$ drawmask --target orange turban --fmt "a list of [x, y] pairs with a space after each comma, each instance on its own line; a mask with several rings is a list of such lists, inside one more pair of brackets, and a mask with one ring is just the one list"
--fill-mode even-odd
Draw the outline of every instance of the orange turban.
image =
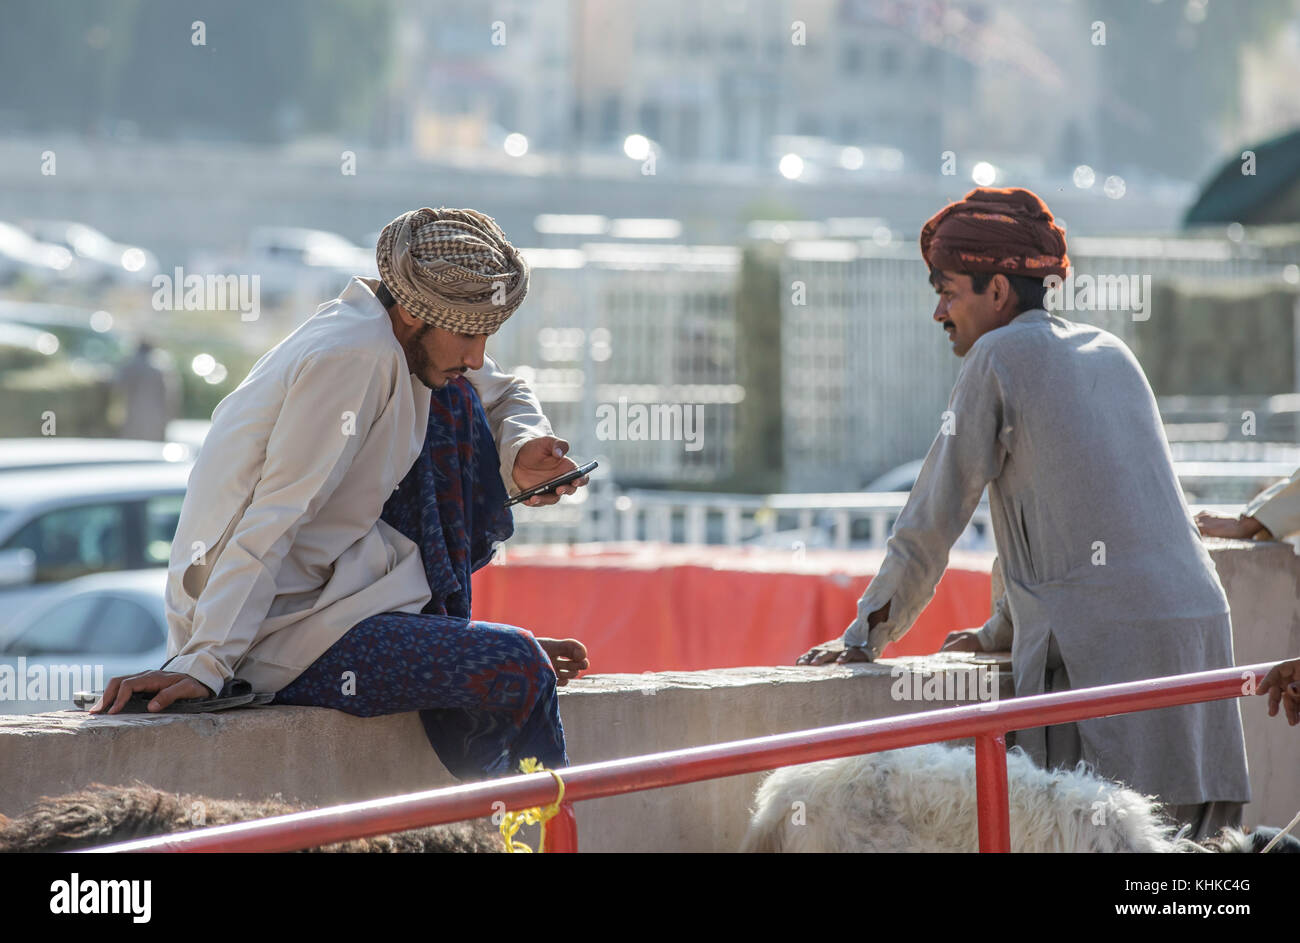
[[1052, 214], [1040, 197], [1024, 188], [980, 188], [970, 191], [961, 201], [947, 205], [927, 221], [920, 236], [921, 252], [927, 264], [934, 269], [968, 273], [998, 273], [1044, 278], [1054, 274], [1065, 279], [1069, 265], [1064, 231], [1055, 223]]

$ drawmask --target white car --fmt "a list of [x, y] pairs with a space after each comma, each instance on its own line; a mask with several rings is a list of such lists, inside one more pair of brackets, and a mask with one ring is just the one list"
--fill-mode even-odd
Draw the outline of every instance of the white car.
[[[0, 439], [0, 473], [15, 472], [29, 472], [87, 466], [182, 463], [191, 462], [197, 453], [197, 448], [186, 441], [154, 441], [107, 438], [50, 437]], [[3, 492], [0, 485], [0, 501]]]
[[19, 612], [0, 635], [0, 714], [26, 714], [74, 708], [71, 697], [78, 691], [101, 691], [111, 678], [160, 667], [166, 661], [165, 568], [90, 575], [63, 583], [57, 590]]
[[89, 574], [152, 568], [166, 570], [192, 464], [186, 461], [113, 465], [77, 466], [29, 471], [0, 472], [0, 633], [19, 609], [59, 590], [62, 583]]
[[290, 227], [257, 227], [250, 233], [247, 253], [242, 257], [232, 257], [217, 253], [195, 253], [187, 267], [200, 274], [232, 275], [258, 275], [261, 300], [272, 305], [294, 298], [323, 300], [339, 294], [353, 275], [378, 276], [374, 250], [359, 247], [340, 235], [327, 231]]

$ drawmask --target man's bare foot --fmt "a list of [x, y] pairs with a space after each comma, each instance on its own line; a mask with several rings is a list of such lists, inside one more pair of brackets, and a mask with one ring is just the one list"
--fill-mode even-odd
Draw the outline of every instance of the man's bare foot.
[[550, 659], [556, 674], [558, 687], [566, 685], [570, 679], [577, 677], [580, 672], [588, 669], [589, 665], [586, 647], [577, 639], [563, 639], [537, 638], [536, 640]]

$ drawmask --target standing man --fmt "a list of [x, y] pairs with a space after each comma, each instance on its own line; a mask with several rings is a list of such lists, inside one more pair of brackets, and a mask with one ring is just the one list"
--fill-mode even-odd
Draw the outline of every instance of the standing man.
[[[259, 360], [242, 383], [218, 405], [188, 487], [172, 549], [166, 593], [170, 659], [165, 669], [112, 680], [93, 711], [118, 713], [135, 692], [157, 692], [147, 710], [219, 695], [235, 676], [281, 703], [331, 707], [362, 716], [419, 710], [429, 740], [448, 769], [460, 779], [507, 773], [531, 755], [552, 768], [567, 762], [555, 688], [587, 667], [585, 647], [575, 640], [535, 639], [526, 629], [470, 620], [471, 575], [514, 530], [506, 493], [529, 488], [574, 468], [528, 387], [485, 357], [485, 342], [521, 304], [528, 289], [528, 266], [492, 219], [473, 210], [421, 208], [394, 219], [381, 233], [376, 256], [382, 280], [354, 277], [345, 290]], [[585, 478], [527, 504], [550, 504], [587, 482]]]
[[[1097, 328], [1066, 321], [1043, 310], [1045, 276], [1067, 276], [1066, 238], [1043, 202], [1028, 190], [978, 188], [927, 221], [919, 241], [939, 300], [933, 316], [963, 361], [941, 429], [891, 537], [883, 565], [863, 596], [838, 653], [823, 645], [800, 657], [799, 664], [868, 661], [906, 632], [932, 597], [953, 545], [988, 485], [995, 539], [1005, 572], [1006, 599], [985, 630], [963, 634], [955, 647], [976, 651], [998, 647], [995, 635], [1015, 626], [1012, 654], [1016, 693], [1021, 696], [1232, 666], [1233, 648], [1227, 599], [1179, 490], [1152, 392], [1136, 359], [1119, 339]], [[1016, 741], [1043, 766], [1070, 766], [1085, 759], [1100, 773], [1163, 799], [1170, 816], [1205, 837], [1227, 824], [1238, 825], [1250, 795], [1239, 707], [1235, 699], [1114, 716], [1019, 732]]]

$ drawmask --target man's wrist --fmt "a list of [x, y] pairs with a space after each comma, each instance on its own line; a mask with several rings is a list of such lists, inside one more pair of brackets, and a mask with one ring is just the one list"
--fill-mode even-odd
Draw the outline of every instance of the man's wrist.
[[1238, 516], [1238, 524], [1243, 528], [1244, 536], [1249, 537], [1253, 537], [1261, 533], [1261, 532], [1271, 537], [1271, 534], [1263, 523], [1253, 516], [1244, 513]]

